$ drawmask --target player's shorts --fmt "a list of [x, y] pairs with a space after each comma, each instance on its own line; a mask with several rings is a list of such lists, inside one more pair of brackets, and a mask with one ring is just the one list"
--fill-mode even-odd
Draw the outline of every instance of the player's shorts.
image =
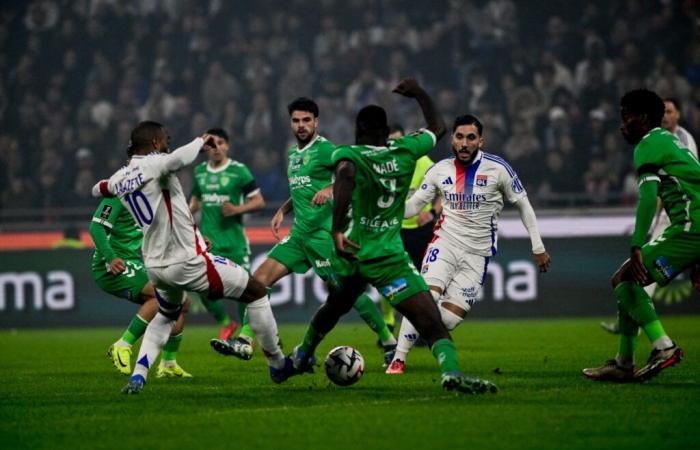
[[641, 249], [644, 264], [652, 277], [658, 285], [664, 286], [699, 259], [698, 250], [700, 246], [700, 233], [684, 231], [682, 226], [673, 225], [665, 229], [661, 235], [644, 245]]
[[334, 254], [333, 261], [334, 277], [337, 277], [337, 284], [342, 287], [349, 277], [358, 276], [377, 289], [377, 291], [394, 306], [406, 299], [420, 292], [427, 292], [428, 288], [425, 282], [418, 272], [405, 251], [391, 256], [363, 261], [351, 261]]
[[212, 248], [211, 253], [222, 256], [228, 259], [241, 267], [250, 273], [250, 255], [247, 251], [239, 253], [229, 253], [217, 251], [215, 248]]
[[335, 254], [335, 246], [331, 234], [324, 231], [320, 231], [313, 234], [305, 235], [300, 235], [293, 232], [273, 247], [267, 256], [283, 264], [289, 270], [294, 273], [306, 273], [311, 267], [318, 276], [326, 282], [332, 272], [331, 263], [332, 259]]
[[249, 275], [247, 271], [240, 266], [223, 257], [207, 253], [203, 253], [188, 261], [164, 267], [147, 268], [148, 275], [152, 281], [156, 291], [156, 297], [162, 310], [169, 311], [176, 311], [183, 302], [183, 293], [187, 291], [196, 293], [202, 297], [214, 300], [225, 298], [237, 299], [242, 295], [248, 283]]
[[104, 291], [117, 297], [123, 298], [134, 303], [142, 304], [141, 292], [149, 281], [149, 279], [143, 262], [139, 260], [124, 260], [126, 267], [125, 271], [117, 275], [110, 273], [106, 265], [93, 266], [92, 270], [94, 279], [97, 285]]
[[442, 238], [438, 237], [435, 241], [430, 244], [426, 251], [421, 269], [421, 274], [429, 286], [439, 287], [443, 293], [443, 301], [454, 303], [462, 307], [465, 311], [469, 311], [476, 300], [478, 294], [485, 281], [489, 261], [489, 257], [469, 253]]

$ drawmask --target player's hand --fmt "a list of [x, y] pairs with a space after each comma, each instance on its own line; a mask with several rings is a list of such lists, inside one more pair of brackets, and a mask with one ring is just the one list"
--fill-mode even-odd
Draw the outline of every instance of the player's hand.
[[112, 260], [109, 265], [109, 270], [111, 274], [117, 275], [125, 271], [126, 267], [125, 263], [122, 259], [117, 257]]
[[420, 227], [429, 223], [433, 221], [434, 219], [434, 215], [429, 211], [422, 211], [418, 214], [417, 219], [417, 225]]
[[692, 265], [690, 272], [690, 277], [692, 285], [694, 289], [700, 292], [700, 263], [696, 263]]
[[423, 89], [414, 78], [406, 78], [399, 83], [392, 91], [392, 92], [411, 98], [415, 98]]
[[629, 269], [633, 280], [639, 284], [643, 286], [647, 284], [648, 277], [648, 273], [646, 268], [643, 263], [642, 255], [640, 247], [632, 247], [630, 255], [630, 265]]
[[332, 198], [333, 192], [333, 187], [334, 186], [330, 185], [326, 187], [315, 193], [311, 201], [311, 206], [318, 206], [323, 205], [328, 202], [328, 200]]
[[204, 236], [202, 236], [204, 240], [206, 247], [206, 252], [210, 252], [213, 244], [212, 243], [212, 242], [208, 237]]
[[347, 259], [352, 260], [358, 260], [357, 255], [349, 251], [351, 249], [360, 250], [360, 246], [349, 240], [342, 232], [338, 231], [334, 231], [332, 232], [337, 254]]
[[214, 137], [213, 135], [206, 133], [205, 133], [200, 137], [203, 139], [204, 143], [202, 149], [203, 150], [207, 151], [215, 148], [216, 147]]
[[279, 230], [282, 223], [284, 219], [284, 215], [281, 209], [276, 212], [271, 221], [271, 230], [274, 237], [277, 241], [280, 241]]
[[533, 255], [536, 264], [539, 268], [540, 273], [544, 273], [547, 272], [551, 264], [551, 259], [549, 254], [545, 250], [545, 252], [538, 254]]
[[231, 202], [224, 202], [222, 205], [222, 215], [225, 217], [229, 217], [234, 216], [240, 214], [240, 207], [232, 204]]

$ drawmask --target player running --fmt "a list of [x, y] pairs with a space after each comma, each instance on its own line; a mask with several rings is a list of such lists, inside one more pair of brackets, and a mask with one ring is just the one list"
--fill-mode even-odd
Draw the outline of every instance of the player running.
[[[153, 287], [148, 278], [141, 256], [143, 233], [136, 225], [133, 218], [117, 198], [104, 198], [93, 215], [89, 230], [96, 247], [92, 262], [92, 275], [97, 285], [105, 292], [140, 305], [139, 309], [120, 338], [109, 347], [107, 354], [119, 372], [126, 375], [131, 374], [131, 362], [132, 346], [144, 333], [148, 324], [156, 314], [158, 307]], [[189, 307], [189, 299], [186, 299], [184, 306], [163, 349], [163, 354], [156, 373], [156, 377], [189, 377], [193, 376], [178, 365], [176, 358], [182, 339], [186, 312]]]
[[[306, 273], [310, 268], [327, 283], [334, 284], [330, 262], [335, 249], [331, 235], [332, 207], [332, 175], [333, 166], [331, 157], [336, 146], [318, 133], [319, 111], [317, 104], [311, 99], [302, 97], [294, 100], [288, 106], [292, 131], [298, 143], [289, 150], [287, 174], [289, 183], [290, 197], [276, 213], [271, 222], [272, 233], [279, 241], [279, 229], [286, 213], [294, 212], [294, 222], [291, 232], [272, 249], [263, 263], [258, 267], [253, 276], [264, 285], [270, 287], [289, 273]], [[396, 340], [387, 327], [372, 300], [366, 296], [360, 296], [353, 306], [368, 325], [379, 337], [385, 352], [385, 358], [390, 361], [396, 346]], [[229, 342], [222, 340], [211, 340], [212, 347], [222, 354], [235, 356], [248, 361], [252, 356], [252, 344], [239, 339]]]
[[[437, 305], [446, 328], [452, 330], [465, 319], [485, 281], [490, 258], [496, 255], [498, 220], [506, 199], [517, 207], [522, 221], [529, 234], [534, 259], [541, 272], [547, 272], [551, 261], [539, 234], [535, 213], [529, 201], [525, 190], [513, 168], [502, 158], [484, 151], [483, 126], [477, 118], [471, 115], [461, 115], [454, 120], [451, 145], [455, 157], [442, 160], [428, 170], [419, 189], [406, 203], [404, 217], [413, 217], [437, 196], [441, 199], [442, 213], [436, 225], [433, 239], [425, 252], [421, 272]], [[405, 317], [401, 324], [396, 355], [385, 373], [400, 374], [404, 372], [406, 357], [418, 337], [418, 331]]]
[[399, 235], [406, 197], [417, 159], [429, 152], [444, 133], [445, 126], [431, 99], [414, 79], [405, 79], [393, 91], [418, 101], [428, 126], [426, 130], [404, 137], [387, 141], [389, 131], [385, 110], [373, 104], [360, 109], [356, 119], [356, 146], [339, 146], [333, 154], [333, 162], [336, 166], [333, 191], [334, 199], [332, 232], [337, 254], [333, 259], [333, 267], [339, 288], [331, 290], [327, 301], [314, 315], [302, 343], [295, 348], [291, 356], [297, 371], [307, 371], [315, 360], [314, 353], [319, 343], [333, 328], [341, 316], [347, 312], [369, 282], [395, 306], [397, 310], [412, 321], [424, 336], [440, 366], [443, 389], [472, 393], [495, 392], [496, 387], [488, 381], [466, 376], [459, 370], [455, 347], [424, 282], [405, 251]]
[[[664, 286], [696, 261], [700, 244], [700, 162], [676, 136], [660, 127], [664, 113], [664, 103], [656, 93], [643, 89], [629, 91], [621, 99], [621, 132], [627, 141], [634, 146], [634, 165], [638, 175], [640, 193], [631, 245], [630, 257], [613, 276], [612, 283], [617, 301], [620, 342], [617, 355], [600, 367], [583, 369], [583, 374], [590, 379], [626, 382], [649, 380], [666, 368], [676, 364], [682, 360], [683, 352], [669, 337], [658, 318], [651, 299], [643, 288], [653, 282]], [[661, 202], [670, 219], [671, 224], [658, 238], [645, 242], [657, 205], [657, 196], [661, 198]], [[635, 372], [634, 357], [639, 326], [641, 327], [652, 344], [653, 348], [645, 366]]]
[[[192, 213], [202, 210], [201, 233], [212, 240], [211, 252], [227, 258], [250, 272], [250, 249], [243, 225], [243, 214], [253, 212], [264, 208], [265, 201], [250, 170], [243, 164], [228, 157], [229, 137], [225, 130], [217, 127], [207, 131], [214, 139], [214, 147], [208, 151], [208, 161], [196, 166], [194, 173], [194, 183], [190, 203]], [[215, 317], [222, 327], [219, 338], [225, 341], [231, 338], [237, 326], [236, 322], [232, 321], [222, 300], [211, 300], [201, 298], [203, 305]], [[243, 340], [252, 347], [254, 335], [245, 315], [246, 307], [245, 303], [237, 303], [238, 317], [243, 323], [242, 330], [236, 340]]]
[[144, 235], [142, 250], [147, 273], [153, 284], [159, 310], [147, 327], [132, 376], [122, 392], [127, 394], [140, 392], [145, 384], [149, 369], [157, 357], [182, 309], [183, 292], [191, 291], [213, 300], [223, 298], [235, 299], [247, 303], [251, 325], [268, 360], [271, 378], [278, 383], [290, 376], [293, 370], [290, 359], [285, 359], [278, 344], [277, 327], [264, 286], [249, 276], [244, 269], [225, 258], [206, 253], [206, 245], [193, 220], [181, 186], [175, 172], [194, 161], [202, 148], [213, 147], [213, 136], [206, 134], [169, 154], [169, 135], [164, 126], [155, 122], [142, 122], [132, 131], [130, 149], [134, 153], [130, 163], [105, 180], [98, 182], [93, 188], [93, 196], [118, 197], [131, 214]]

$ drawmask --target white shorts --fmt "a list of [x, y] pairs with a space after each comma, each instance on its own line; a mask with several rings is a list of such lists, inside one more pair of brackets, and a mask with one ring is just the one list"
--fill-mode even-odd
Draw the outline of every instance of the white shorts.
[[242, 295], [248, 283], [249, 277], [248, 272], [238, 265], [225, 258], [207, 253], [203, 253], [188, 261], [165, 267], [147, 268], [148, 275], [154, 286], [157, 298], [161, 308], [168, 309], [162, 302], [172, 305], [181, 305], [184, 291], [196, 293], [202, 297], [212, 300], [227, 298], [237, 299]]
[[424, 257], [421, 274], [428, 285], [439, 287], [443, 293], [443, 301], [454, 303], [469, 311], [476, 299], [481, 287], [485, 281], [489, 258], [487, 257], [466, 252], [443, 238], [439, 237], [429, 244]]

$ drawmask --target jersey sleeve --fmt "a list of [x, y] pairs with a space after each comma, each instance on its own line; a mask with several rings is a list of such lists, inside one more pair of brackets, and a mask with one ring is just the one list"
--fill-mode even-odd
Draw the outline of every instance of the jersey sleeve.
[[331, 158], [331, 162], [333, 166], [337, 165], [341, 160], [346, 159], [356, 162], [356, 154], [350, 146], [338, 146], [332, 153]]
[[241, 173], [241, 191], [244, 196], [249, 197], [259, 192], [260, 190], [258, 186], [254, 177], [246, 165], [242, 165], [240, 173]]
[[634, 155], [634, 165], [638, 178], [638, 184], [641, 185], [647, 182], [660, 182], [659, 171], [662, 161], [662, 152], [655, 148], [646, 141], [641, 143], [635, 148]]
[[430, 152], [434, 147], [437, 141], [435, 135], [430, 130], [424, 129], [395, 139], [391, 142], [391, 146], [406, 148], [410, 150], [416, 160]]
[[115, 223], [117, 218], [123, 207], [121, 201], [116, 197], [109, 198], [105, 198], [101, 201], [92, 218], [92, 222], [98, 223], [111, 230]]
[[416, 215], [428, 204], [435, 198], [437, 189], [436, 170], [428, 170], [425, 174], [420, 186], [406, 203], [406, 208], [404, 217], [408, 218]]
[[333, 155], [336, 149], [335, 145], [329, 141], [326, 141], [319, 151], [318, 156], [318, 160], [320, 165], [331, 170], [332, 170], [334, 166]]
[[518, 176], [512, 168], [509, 165], [505, 164], [499, 167], [499, 189], [506, 198], [511, 204], [515, 203], [522, 198], [528, 196]]
[[199, 185], [197, 174], [198, 171], [195, 168], [194, 175], [193, 184], [190, 197], [193, 198], [201, 199], [202, 193], [201, 194], [201, 189]]

